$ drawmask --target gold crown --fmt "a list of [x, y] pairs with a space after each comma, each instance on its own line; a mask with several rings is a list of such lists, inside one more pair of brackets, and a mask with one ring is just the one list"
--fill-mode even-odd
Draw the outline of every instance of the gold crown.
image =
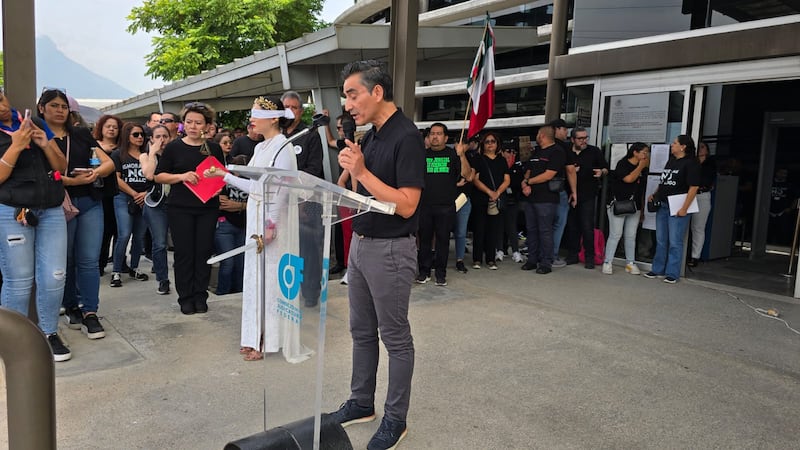
[[258, 105], [262, 108], [266, 110], [278, 110], [278, 106], [276, 104], [262, 96], [260, 96], [256, 98], [254, 103]]

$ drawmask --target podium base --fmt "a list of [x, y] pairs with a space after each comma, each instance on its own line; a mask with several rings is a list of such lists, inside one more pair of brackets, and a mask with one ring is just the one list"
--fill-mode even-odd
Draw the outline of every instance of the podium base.
[[[252, 435], [229, 443], [225, 446], [223, 450], [309, 450], [313, 449], [314, 425], [314, 416]], [[321, 414], [320, 450], [354, 450], [348, 436], [341, 425], [330, 418], [329, 414]]]

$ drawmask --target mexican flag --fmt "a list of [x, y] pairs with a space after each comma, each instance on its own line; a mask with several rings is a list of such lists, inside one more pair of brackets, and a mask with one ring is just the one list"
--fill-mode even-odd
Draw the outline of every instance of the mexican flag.
[[472, 103], [472, 109], [470, 113], [470, 123], [467, 137], [472, 137], [483, 129], [487, 122], [488, 118], [492, 117], [494, 104], [494, 82], [495, 78], [494, 55], [494, 37], [489, 15], [487, 15], [484, 36], [475, 58], [467, 85], [467, 89], [470, 94]]

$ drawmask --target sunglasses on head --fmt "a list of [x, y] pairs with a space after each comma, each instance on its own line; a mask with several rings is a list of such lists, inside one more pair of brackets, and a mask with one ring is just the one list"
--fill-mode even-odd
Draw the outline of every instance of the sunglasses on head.
[[144, 136], [144, 133], [142, 132], [132, 132], [130, 137], [139, 138]]
[[173, 119], [169, 118], [163, 118], [165, 119], [160, 119], [159, 122], [161, 124], [165, 124], [177, 122]]
[[185, 104], [184, 107], [188, 109], [191, 108], [203, 110], [206, 109], [206, 105], [204, 103], [198, 102], [191, 102]]
[[43, 95], [48, 92], [52, 91], [56, 91], [61, 93], [65, 95], [67, 94], [66, 89], [62, 88], [52, 87], [44, 86], [41, 93]]

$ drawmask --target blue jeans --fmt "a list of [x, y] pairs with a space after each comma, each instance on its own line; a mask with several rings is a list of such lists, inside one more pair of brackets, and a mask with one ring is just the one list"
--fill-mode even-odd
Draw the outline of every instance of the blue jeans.
[[130, 253], [131, 257], [130, 264], [130, 269], [137, 269], [138, 267], [144, 243], [144, 236], [147, 229], [144, 218], [142, 214], [131, 215], [128, 210], [128, 201], [132, 198], [124, 193], [119, 193], [114, 198], [114, 208], [117, 227], [117, 235], [113, 255], [113, 272], [122, 272], [124, 266], [126, 251], [129, 240], [133, 237]]
[[102, 202], [89, 196], [73, 197], [72, 202], [80, 212], [75, 218], [67, 223], [67, 274], [64, 292], [63, 306], [68, 309], [76, 307], [81, 303], [83, 312], [97, 312], [99, 304], [99, 287], [100, 277], [98, 263], [103, 234], [104, 223]]
[[569, 197], [566, 191], [561, 191], [559, 195], [559, 202], [557, 205], [555, 216], [555, 220], [553, 228], [554, 260], [558, 259], [558, 255], [560, 248], [562, 239], [566, 225], [570, 207], [569, 202]]
[[[218, 275], [216, 294], [221, 295], [232, 293], [241, 292], [243, 287], [244, 263], [244, 254], [243, 253], [233, 257], [220, 261]], [[244, 227], [240, 228], [232, 224], [228, 220], [217, 221], [217, 228], [215, 234], [215, 242], [216, 254], [220, 254], [245, 245], [246, 235], [246, 231]]]
[[472, 208], [470, 200], [468, 196], [466, 203], [456, 212], [455, 237], [455, 250], [456, 260], [463, 260], [465, 254], [467, 230], [468, 222]]
[[635, 214], [619, 215], [614, 215], [612, 206], [607, 206], [607, 212], [609, 223], [609, 235], [606, 245], [604, 263], [611, 263], [614, 257], [620, 238], [624, 238], [624, 249], [626, 262], [631, 263], [635, 263], [635, 254], [636, 236], [641, 212], [637, 211]]
[[152, 261], [157, 281], [169, 280], [167, 256], [167, 242], [168, 226], [167, 207], [163, 203], [154, 208], [146, 205], [143, 208], [143, 217], [151, 233], [152, 239]]
[[24, 226], [15, 221], [15, 207], [0, 205], [0, 234], [3, 238], [0, 244], [0, 271], [3, 275], [3, 284], [0, 296], [0, 304], [9, 309], [19, 312], [27, 317], [32, 289], [36, 284], [36, 302], [39, 328], [46, 334], [57, 333], [57, 321], [65, 284], [67, 244], [66, 237], [66, 224], [61, 206], [32, 212], [38, 216], [39, 223], [36, 227]]
[[668, 205], [664, 205], [658, 209], [656, 217], [656, 250], [652, 265], [652, 271], [657, 274], [678, 279], [680, 275], [681, 265], [683, 254], [683, 242], [691, 217], [690, 213], [684, 217], [670, 216]]

